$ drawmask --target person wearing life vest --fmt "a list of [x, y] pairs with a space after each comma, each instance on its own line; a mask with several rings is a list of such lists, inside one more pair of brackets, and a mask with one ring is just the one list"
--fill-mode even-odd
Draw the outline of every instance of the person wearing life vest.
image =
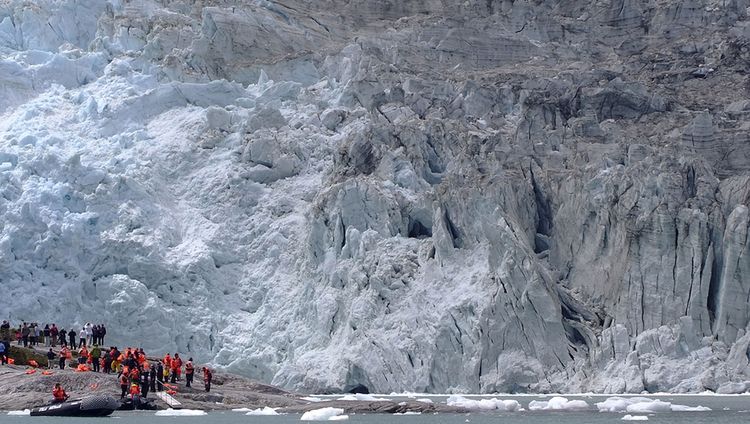
[[87, 360], [88, 360], [89, 354], [88, 350], [84, 344], [79, 350], [78, 363], [82, 365], [86, 364]]
[[211, 383], [212, 377], [212, 373], [210, 369], [206, 367], [203, 367], [202, 370], [203, 371], [204, 383], [205, 390], [206, 392], [210, 392]]
[[53, 396], [53, 402], [51, 403], [62, 403], [66, 401], [69, 397], [60, 383], [56, 383], [54, 387], [52, 392]]
[[172, 363], [171, 365], [172, 360], [170, 355], [168, 352], [164, 357], [163, 361], [165, 369], [171, 369]]
[[67, 347], [68, 346], [63, 346], [60, 351], [59, 354], [59, 368], [64, 371], [65, 365], [67, 360], [72, 357], [72, 355], [70, 351]]
[[124, 373], [122, 373], [119, 378], [120, 385], [121, 389], [121, 399], [125, 397], [127, 393], [129, 385], [129, 380], [128, 376]]
[[191, 387], [191, 384], [193, 380], [194, 372], [193, 357], [189, 358], [185, 366], [186, 387]]
[[180, 358], [178, 353], [175, 353], [173, 358], [171, 362], [172, 374], [171, 379], [171, 383], [176, 383], [176, 381], [180, 379], [181, 370], [182, 366], [182, 359]]

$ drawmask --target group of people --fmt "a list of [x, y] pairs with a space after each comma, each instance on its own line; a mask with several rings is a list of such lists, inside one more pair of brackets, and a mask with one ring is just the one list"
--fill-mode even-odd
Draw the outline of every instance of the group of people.
[[[0, 327], [0, 356], [3, 364], [7, 364], [7, 354], [12, 340], [25, 347], [35, 347], [42, 344], [50, 348], [46, 355], [50, 369], [57, 359], [58, 368], [63, 370], [77, 357], [77, 369], [90, 371], [116, 374], [121, 388], [121, 399], [129, 395], [134, 400], [147, 396], [149, 391], [171, 389], [175, 383], [184, 377], [186, 387], [192, 387], [195, 371], [193, 357], [184, 362], [177, 352], [173, 355], [167, 354], [161, 360], [149, 361], [143, 349], [127, 348], [123, 353], [115, 346], [102, 348], [107, 331], [104, 324], [93, 325], [87, 322], [79, 331], [60, 329], [54, 323], [45, 325], [43, 329], [36, 323], [22, 323], [18, 328], [12, 327], [6, 319]], [[210, 392], [213, 374], [209, 367], [201, 367], [205, 391]], [[58, 382], [53, 389], [54, 402], [64, 402], [68, 396]], [[56, 353], [53, 349], [59, 344], [61, 348]]]
[[23, 322], [18, 328], [12, 328], [7, 320], [4, 320], [2, 326], [0, 326], [0, 340], [7, 342], [6, 351], [9, 349], [9, 345], [12, 340], [25, 347], [32, 347], [43, 345], [47, 347], [66, 346], [70, 346], [71, 349], [75, 349], [79, 346], [103, 345], [107, 331], [104, 324], [92, 325], [89, 321], [81, 327], [78, 333], [72, 328], [68, 331], [58, 328], [55, 323], [47, 324], [42, 328], [39, 324]]
[[[142, 348], [138, 349], [129, 348], [118, 357], [121, 361], [119, 365], [118, 374], [121, 390], [121, 399], [130, 394], [134, 399], [141, 396], [146, 397], [149, 391], [162, 391], [166, 387], [172, 387], [167, 384], [169, 380], [173, 384], [182, 379], [183, 361], [176, 352], [172, 358], [168, 352], [161, 361], [149, 362]], [[191, 387], [193, 381], [195, 370], [192, 357], [184, 363], [184, 371], [186, 387]], [[209, 393], [213, 374], [210, 369], [202, 366], [205, 391]]]

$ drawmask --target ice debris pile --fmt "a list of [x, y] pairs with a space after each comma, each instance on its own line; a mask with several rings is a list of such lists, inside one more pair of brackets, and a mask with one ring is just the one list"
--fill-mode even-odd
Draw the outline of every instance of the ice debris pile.
[[301, 0], [247, 1], [233, 0], [5, 0], [0, 3], [0, 286], [7, 301], [0, 304], [2, 318], [71, 324], [106, 320], [114, 343], [142, 342], [148, 351], [179, 351], [272, 384], [312, 392], [335, 392], [363, 385], [372, 391], [465, 392], [744, 392], [749, 386], [750, 259], [750, 127], [745, 68], [750, 56], [750, 30], [746, 0], [668, 0], [652, 3], [631, 0], [518, 2], [496, 0], [383, 2], [330, 0], [323, 9]]

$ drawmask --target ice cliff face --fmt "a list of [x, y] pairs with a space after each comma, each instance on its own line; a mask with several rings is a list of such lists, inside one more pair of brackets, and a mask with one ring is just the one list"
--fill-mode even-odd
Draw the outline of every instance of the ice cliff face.
[[379, 392], [402, 391], [744, 391], [747, 385], [750, 308], [750, 134], [747, 72], [750, 59], [750, 27], [745, 0], [447, 1], [375, 2], [371, 1], [95, 0], [1, 0], [0, 5], [0, 310], [3, 317], [63, 323], [108, 322], [114, 343], [141, 340], [148, 350], [189, 352], [194, 357], [283, 387], [312, 391], [340, 390], [359, 383]]

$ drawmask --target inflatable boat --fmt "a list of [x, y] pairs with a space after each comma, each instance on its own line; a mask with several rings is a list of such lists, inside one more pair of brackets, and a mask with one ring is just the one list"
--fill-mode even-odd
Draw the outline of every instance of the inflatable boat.
[[121, 403], [117, 400], [109, 396], [103, 395], [97, 395], [80, 399], [33, 408], [30, 412], [30, 416], [52, 416], [75, 417], [98, 417], [107, 416], [120, 407]]

